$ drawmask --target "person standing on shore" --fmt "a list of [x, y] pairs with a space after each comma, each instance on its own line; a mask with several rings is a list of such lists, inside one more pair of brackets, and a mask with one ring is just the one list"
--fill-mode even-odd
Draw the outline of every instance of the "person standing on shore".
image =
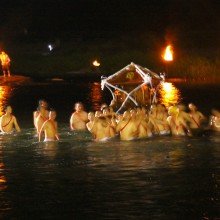
[[2, 51], [0, 55], [0, 57], [2, 68], [3, 74], [5, 78], [7, 74], [8, 78], [9, 77], [11, 76], [10, 69], [10, 65], [11, 61], [8, 55], [3, 51]]

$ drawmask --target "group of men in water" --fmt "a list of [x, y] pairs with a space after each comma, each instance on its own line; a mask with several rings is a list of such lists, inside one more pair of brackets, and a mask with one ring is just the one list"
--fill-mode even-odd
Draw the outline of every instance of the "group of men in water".
[[[74, 111], [70, 118], [70, 129], [78, 131], [89, 131], [93, 136], [95, 141], [106, 141], [118, 137], [122, 140], [128, 141], [130, 140], [148, 138], [154, 136], [166, 135], [181, 136], [200, 134], [206, 129], [208, 129], [220, 132], [220, 112], [214, 108], [209, 120], [201, 113], [193, 103], [189, 103], [187, 112], [186, 105], [180, 104], [171, 106], [168, 108], [161, 104], [152, 104], [149, 110], [144, 107], [137, 107], [125, 110], [122, 114], [116, 113], [111, 105], [103, 104], [99, 110], [95, 112], [86, 112], [82, 103], [77, 101], [74, 106]], [[44, 100], [39, 100], [38, 107], [33, 113], [33, 123], [37, 133], [39, 141], [42, 141], [44, 136], [44, 141], [59, 141], [58, 128], [56, 117], [56, 110], [48, 108], [48, 103]], [[16, 118], [12, 113], [12, 108], [9, 104], [4, 107], [5, 114], [0, 117], [0, 132], [10, 134], [15, 130], [19, 133], [21, 131]], [[208, 127], [203, 125], [208, 121]]]
[[[199, 111], [198, 111], [196, 106], [192, 102], [188, 106], [188, 112], [185, 105], [181, 104], [171, 106], [167, 109], [163, 104], [152, 104], [149, 111], [144, 107], [137, 107], [126, 110], [121, 114], [116, 114], [113, 109], [113, 107], [105, 104], [102, 105], [100, 110], [95, 112], [89, 112], [88, 114], [84, 111], [82, 103], [75, 103], [75, 110], [70, 119], [70, 124], [71, 130], [87, 130], [93, 134], [95, 141], [105, 141], [116, 137], [117, 135], [122, 140], [126, 140], [126, 141], [151, 137], [157, 135], [189, 136], [201, 134], [207, 129], [218, 131], [220, 131], [220, 111], [212, 109], [212, 115], [209, 120]], [[208, 121], [208, 127], [203, 125]]]
[[54, 109], [50, 109], [49, 110], [47, 101], [43, 100], [39, 100], [39, 104], [36, 111], [33, 112], [33, 123], [36, 129], [38, 135], [39, 141], [42, 141], [43, 135], [44, 133], [44, 141], [57, 141], [59, 140], [58, 131], [58, 127], [56, 119], [56, 112]]

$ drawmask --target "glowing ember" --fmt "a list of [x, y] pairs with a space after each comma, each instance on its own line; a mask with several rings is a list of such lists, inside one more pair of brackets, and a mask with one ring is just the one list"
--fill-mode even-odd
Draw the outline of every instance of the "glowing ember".
[[165, 52], [163, 56], [164, 60], [168, 61], [172, 61], [173, 59], [173, 50], [171, 45], [168, 45], [166, 48]]
[[99, 67], [100, 65], [100, 64], [96, 59], [93, 63], [93, 66]]

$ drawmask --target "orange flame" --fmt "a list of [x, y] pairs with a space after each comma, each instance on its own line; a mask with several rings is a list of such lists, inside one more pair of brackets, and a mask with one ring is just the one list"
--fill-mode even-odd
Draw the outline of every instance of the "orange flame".
[[163, 56], [164, 60], [168, 61], [172, 61], [173, 59], [173, 49], [171, 45], [168, 45], [165, 50], [165, 52]]
[[101, 65], [100, 64], [96, 59], [93, 63], [93, 65], [97, 67]]

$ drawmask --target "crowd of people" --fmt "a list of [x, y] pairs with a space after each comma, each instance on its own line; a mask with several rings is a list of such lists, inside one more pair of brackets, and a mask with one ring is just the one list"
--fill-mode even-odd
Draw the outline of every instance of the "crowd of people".
[[[182, 104], [174, 105], [167, 108], [160, 103], [152, 104], [149, 110], [144, 107], [137, 107], [125, 110], [122, 114], [116, 113], [111, 105], [103, 104], [99, 110], [94, 112], [86, 112], [82, 103], [78, 102], [74, 104], [74, 110], [70, 118], [70, 130], [83, 131], [89, 131], [93, 136], [95, 141], [106, 141], [116, 137], [126, 141], [137, 139], [149, 138], [153, 136], [169, 135], [176, 136], [191, 136], [201, 134], [207, 129], [220, 132], [220, 112], [214, 108], [212, 111], [212, 115], [208, 118], [201, 113], [193, 103], [188, 104], [188, 108]], [[39, 141], [59, 141], [58, 126], [56, 119], [56, 111], [48, 106], [47, 100], [39, 100], [38, 107], [33, 113], [33, 123], [37, 133]], [[12, 107], [9, 105], [5, 105], [4, 108], [5, 113], [0, 118], [0, 132], [10, 134], [16, 131], [19, 132], [21, 131], [16, 118], [12, 113]]]
[[188, 104], [189, 112], [186, 112], [185, 106], [181, 104], [181, 105], [170, 106], [168, 109], [162, 104], [152, 104], [149, 110], [144, 107], [137, 107], [126, 110], [121, 114], [116, 114], [113, 110], [111, 106], [104, 105], [101, 111], [93, 112], [88, 112], [88, 118], [89, 122], [86, 123], [86, 128], [94, 135], [94, 140], [98, 141], [102, 141], [110, 139], [119, 136], [121, 140], [132, 140], [137, 139], [148, 138], [157, 135], [157, 136], [164, 135], [184, 136], [188, 135], [191, 136], [200, 133], [204, 129], [203, 124], [207, 119], [201, 112], [197, 110], [196, 106], [192, 103]]
[[[108, 140], [117, 136], [122, 140], [126, 140], [127, 141], [137, 139], [148, 138], [154, 136], [168, 135], [177, 136], [185, 136], [202, 135], [207, 130], [220, 131], [220, 112], [215, 109], [212, 110], [212, 114], [209, 119], [201, 113], [193, 103], [188, 104], [188, 108], [182, 104], [174, 105], [167, 108], [159, 103], [157, 104], [152, 104], [149, 110], [144, 107], [137, 107], [125, 110], [122, 114], [117, 114], [114, 112], [112, 107], [105, 104], [101, 107], [100, 111], [92, 112], [88, 112], [88, 122], [84, 122], [88, 131], [92, 133], [95, 141], [103, 141]], [[80, 123], [83, 123], [82, 119]]]

